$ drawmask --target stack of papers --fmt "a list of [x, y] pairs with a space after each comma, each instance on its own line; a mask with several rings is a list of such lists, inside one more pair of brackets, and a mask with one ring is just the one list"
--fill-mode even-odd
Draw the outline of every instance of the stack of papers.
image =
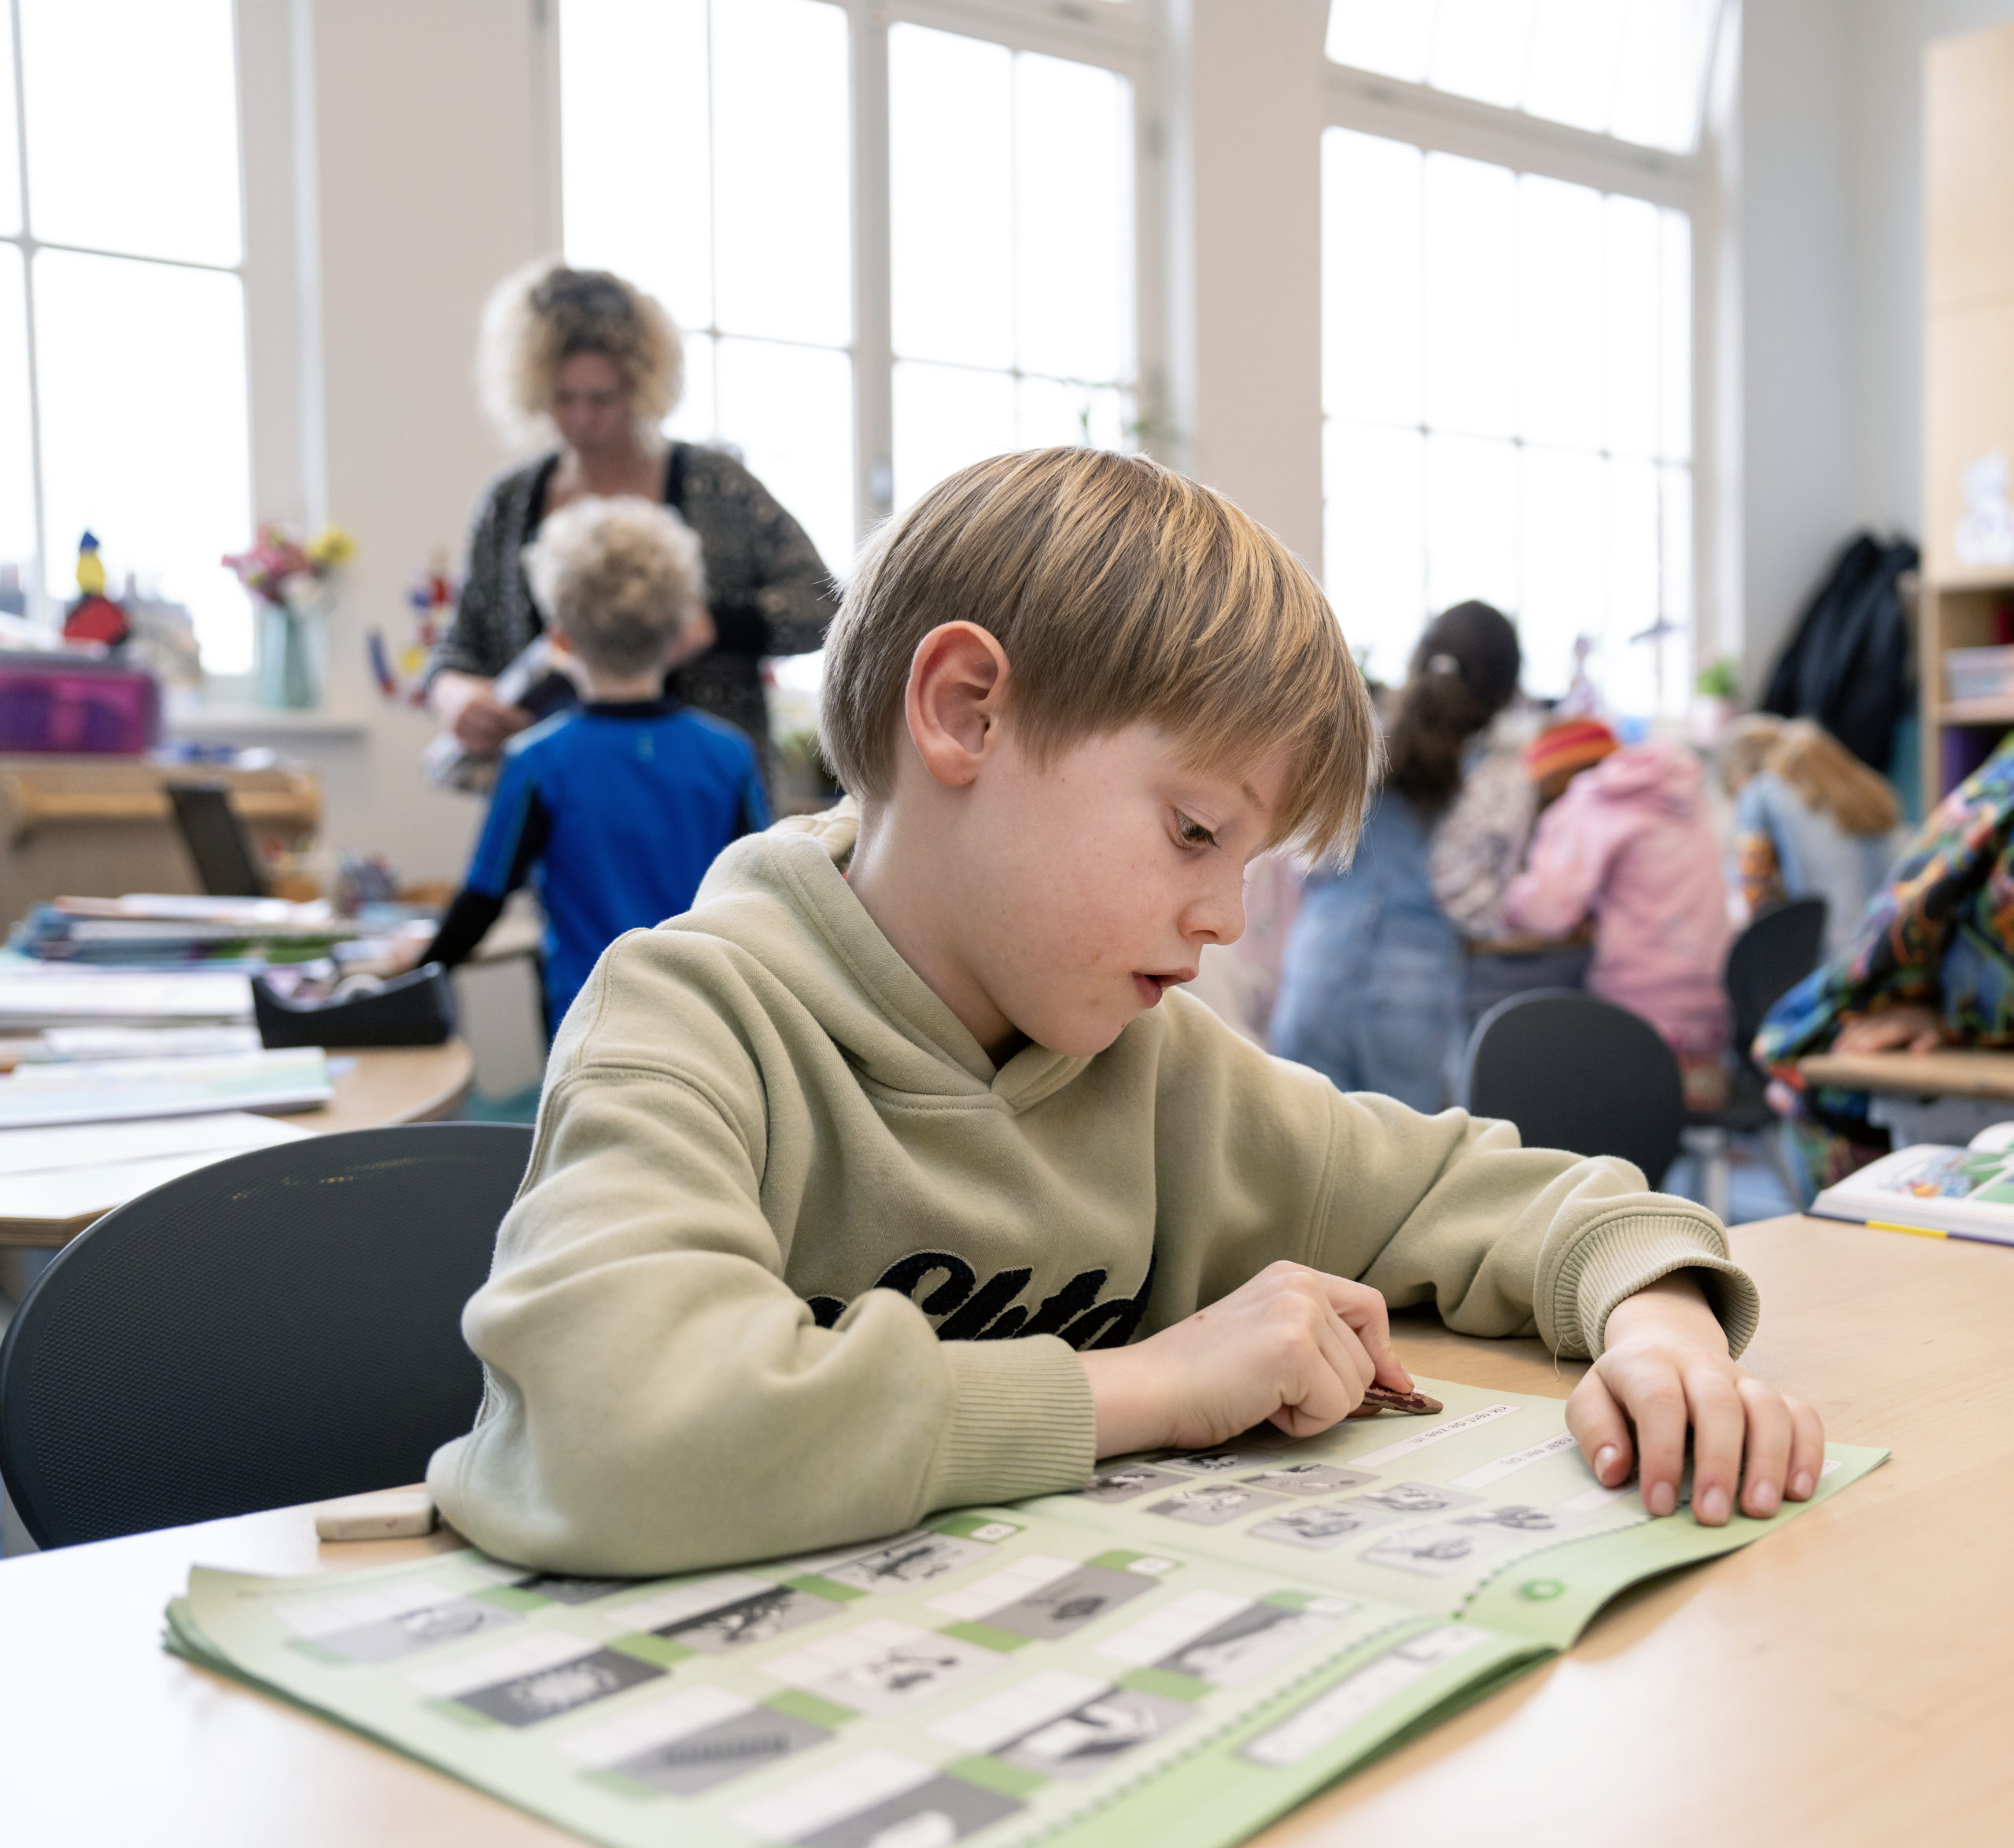
[[0, 1190], [9, 1220], [64, 1224], [94, 1218], [150, 1190], [232, 1154], [305, 1138], [308, 1131], [269, 1117], [236, 1112], [148, 1122], [0, 1130]]
[[10, 956], [0, 959], [0, 1032], [29, 1031], [68, 1025], [129, 1026], [245, 1022], [253, 1016], [250, 984], [245, 974], [196, 969], [163, 973], [79, 968]]
[[325, 901], [299, 906], [280, 900], [135, 894], [116, 899], [65, 898], [36, 907], [15, 932], [16, 947], [39, 961], [108, 966], [173, 968], [191, 963], [297, 961], [326, 957], [334, 945], [358, 935], [355, 924], [335, 917]]
[[0, 1129], [204, 1115], [224, 1111], [275, 1112], [314, 1107], [334, 1095], [326, 1053], [319, 1047], [198, 1057], [111, 1060], [23, 1064], [9, 1079], [0, 1079]]
[[258, 1052], [262, 1045], [256, 1027], [247, 1025], [202, 1025], [193, 1027], [77, 1027], [52, 1028], [24, 1046], [19, 1057], [25, 1063], [101, 1060], [201, 1057]]

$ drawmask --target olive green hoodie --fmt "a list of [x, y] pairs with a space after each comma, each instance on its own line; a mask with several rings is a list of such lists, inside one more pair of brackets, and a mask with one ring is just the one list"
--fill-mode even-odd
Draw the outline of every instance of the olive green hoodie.
[[1626, 1295], [1679, 1268], [1703, 1276], [1737, 1352], [1756, 1324], [1757, 1297], [1710, 1214], [1645, 1189], [1628, 1164], [1522, 1148], [1514, 1127], [1452, 1111], [1428, 1117], [1263, 1054], [1178, 990], [1092, 1058], [1027, 1047], [998, 1068], [876, 928], [842, 877], [857, 824], [850, 806], [740, 841], [715, 863], [690, 913], [612, 945], [568, 1014], [554, 1048], [529, 1170], [463, 1326], [489, 1380], [475, 1429], [436, 1453], [429, 1479], [446, 1518], [486, 1551], [550, 1570], [645, 1576], [820, 1547], [898, 1530], [933, 1509], [1082, 1487], [1094, 1464], [1094, 1411], [1076, 1348], [1114, 1345], [1170, 1326], [1283, 1257], [1369, 1282], [1396, 1306], [1432, 1300], [1451, 1328], [1484, 1336], [1534, 1332], [1565, 1356], [1598, 1352], [1608, 1311]]

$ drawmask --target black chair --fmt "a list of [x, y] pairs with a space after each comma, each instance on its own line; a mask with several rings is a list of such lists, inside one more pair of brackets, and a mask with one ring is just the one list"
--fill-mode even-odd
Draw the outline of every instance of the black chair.
[[1828, 907], [1824, 898], [1809, 898], [1787, 903], [1757, 917], [1741, 933], [1730, 948], [1723, 976], [1734, 1024], [1728, 1101], [1718, 1108], [1688, 1112], [1685, 1142], [1700, 1162], [1700, 1186], [1706, 1205], [1724, 1219], [1728, 1210], [1729, 1138], [1738, 1134], [1758, 1136], [1795, 1205], [1803, 1206], [1805, 1188], [1783, 1153], [1779, 1120], [1766, 1101], [1766, 1076], [1754, 1064], [1749, 1049], [1771, 1007], [1817, 968], [1822, 952]]
[[330, 1134], [237, 1156], [169, 1182], [110, 1212], [61, 1252], [27, 1295], [0, 1343], [0, 1472], [28, 1532], [40, 1547], [56, 1547], [417, 1481], [437, 1446], [470, 1427], [481, 1393], [481, 1371], [459, 1330], [462, 1308], [488, 1275], [496, 1229], [526, 1169], [533, 1131], [529, 1126], [453, 1123]]
[[1640, 1016], [1599, 998], [1574, 990], [1543, 990], [1513, 997], [1492, 1007], [1477, 1024], [1466, 1048], [1463, 1082], [1463, 1105], [1477, 1115], [1505, 1119], [1516, 1124], [1526, 1145], [1565, 1149], [1581, 1156], [1620, 1156], [1637, 1165], [1655, 1188], [1678, 1153], [1684, 1112], [1683, 1084], [1676, 1057], [1658, 1032]]

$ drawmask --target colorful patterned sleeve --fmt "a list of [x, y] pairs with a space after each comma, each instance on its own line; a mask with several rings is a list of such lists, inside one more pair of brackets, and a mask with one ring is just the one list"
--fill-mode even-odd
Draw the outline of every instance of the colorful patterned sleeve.
[[1876, 896], [1850, 949], [1785, 995], [1771, 1012], [1755, 1042], [1758, 1060], [1782, 1074], [1796, 1059], [1828, 1046], [1844, 1016], [1907, 1001], [1942, 1006], [1947, 1026], [1958, 1036], [1972, 1042], [2014, 1041], [2014, 734], [2011, 734], [1981, 769], [1948, 795], [1918, 831], [1882, 891]]

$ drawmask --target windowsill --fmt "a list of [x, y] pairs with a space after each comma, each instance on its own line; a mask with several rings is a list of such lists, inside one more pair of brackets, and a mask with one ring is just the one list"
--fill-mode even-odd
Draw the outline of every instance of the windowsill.
[[272, 709], [249, 705], [218, 705], [165, 714], [164, 729], [168, 736], [182, 739], [258, 737], [261, 736], [359, 738], [368, 730], [363, 721], [312, 710]]

